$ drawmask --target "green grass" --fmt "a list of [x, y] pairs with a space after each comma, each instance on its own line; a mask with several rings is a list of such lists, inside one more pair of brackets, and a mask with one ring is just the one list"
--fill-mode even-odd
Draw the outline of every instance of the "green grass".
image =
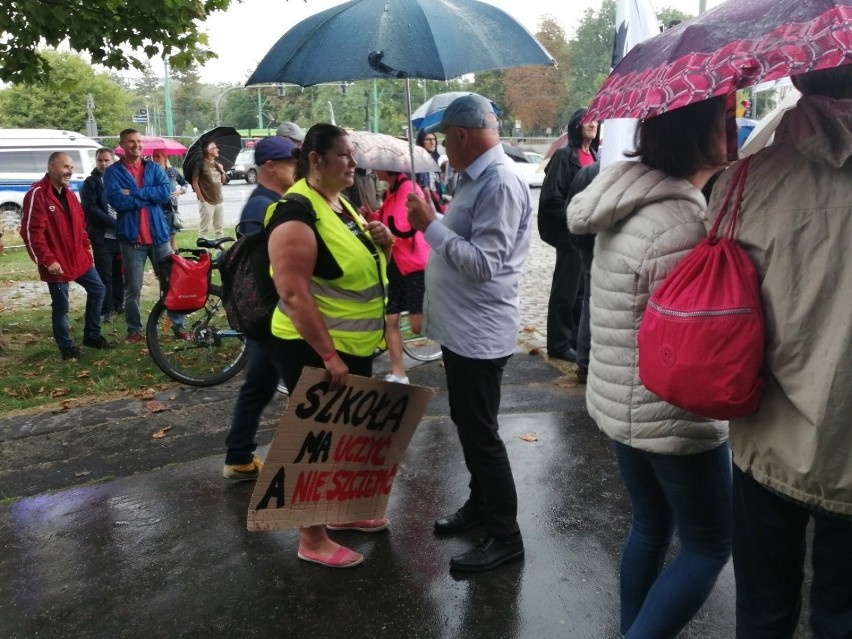
[[[83, 348], [84, 357], [77, 361], [63, 361], [52, 336], [50, 300], [46, 284], [39, 281], [37, 270], [24, 249], [7, 249], [0, 257], [0, 292], [5, 293], [25, 282], [39, 282], [25, 296], [26, 303], [4, 304], [0, 316], [0, 332], [4, 344], [0, 354], [0, 413], [42, 407], [60, 409], [73, 405], [127, 395], [145, 394], [148, 388], [165, 388], [175, 384], [155, 366], [144, 343], [125, 344], [123, 340], [126, 334], [123, 317], [102, 326], [102, 333], [109, 340], [116, 343], [116, 348], [107, 350]], [[77, 345], [81, 347], [84, 318], [84, 299], [72, 297], [69, 321], [71, 333]], [[156, 299], [156, 288], [147, 285], [142, 302], [143, 324]], [[179, 234], [178, 246], [194, 247], [196, 232], [189, 231]], [[150, 268], [145, 277], [146, 285], [156, 283]], [[8, 236], [3, 236], [8, 246], [14, 244]]]

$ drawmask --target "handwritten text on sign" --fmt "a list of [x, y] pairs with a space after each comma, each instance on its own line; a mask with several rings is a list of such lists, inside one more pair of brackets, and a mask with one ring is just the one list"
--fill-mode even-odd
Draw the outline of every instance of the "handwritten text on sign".
[[289, 406], [278, 426], [249, 508], [248, 530], [273, 530], [300, 526], [383, 517], [398, 467], [434, 391], [422, 387], [393, 384], [350, 375], [347, 387], [331, 391], [328, 387], [328, 374], [320, 369], [306, 368], [290, 398]]

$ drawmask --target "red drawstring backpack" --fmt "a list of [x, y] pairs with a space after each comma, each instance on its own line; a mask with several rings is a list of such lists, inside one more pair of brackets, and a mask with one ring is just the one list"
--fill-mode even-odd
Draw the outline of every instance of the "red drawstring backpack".
[[[684, 258], [651, 295], [638, 334], [640, 380], [647, 388], [667, 402], [701, 416], [723, 420], [744, 416], [757, 411], [764, 381], [761, 375], [764, 350], [764, 320], [757, 273], [747, 254], [733, 239], [750, 158], [739, 163], [720, 211], [708, 236]], [[716, 236], [726, 214], [728, 218], [727, 231], [723, 237]]]

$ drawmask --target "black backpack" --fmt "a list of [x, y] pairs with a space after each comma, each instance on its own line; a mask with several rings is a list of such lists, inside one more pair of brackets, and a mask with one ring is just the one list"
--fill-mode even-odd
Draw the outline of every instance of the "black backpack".
[[[220, 270], [222, 282], [222, 300], [230, 324], [249, 338], [258, 340], [270, 337], [272, 316], [279, 299], [270, 271], [267, 229], [263, 228], [258, 231], [242, 235], [223, 255], [220, 264]], [[301, 194], [286, 195], [283, 199], [299, 202], [312, 210], [311, 202]], [[279, 212], [277, 209], [270, 221], [271, 226]]]

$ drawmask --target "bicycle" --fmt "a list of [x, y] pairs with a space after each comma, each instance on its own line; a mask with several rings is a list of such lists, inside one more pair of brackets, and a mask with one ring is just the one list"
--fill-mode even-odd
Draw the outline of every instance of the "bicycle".
[[403, 351], [410, 357], [418, 361], [427, 362], [434, 361], [441, 358], [442, 354], [440, 344], [429, 338], [424, 335], [414, 333], [411, 329], [409, 321], [409, 312], [404, 312], [400, 314], [400, 329], [403, 340]]
[[[229, 380], [242, 370], [247, 360], [245, 338], [241, 332], [230, 327], [221, 299], [222, 291], [220, 284], [210, 284], [205, 307], [184, 315], [183, 329], [178, 330], [172, 323], [162, 298], [155, 303], [148, 318], [146, 326], [146, 339], [149, 352], [154, 362], [166, 375], [179, 382], [189, 385], [203, 387], [213, 386]], [[209, 249], [217, 251], [211, 262], [211, 270], [218, 270], [223, 251], [222, 245], [235, 240], [227, 237], [214, 240], [198, 239], [197, 246], [202, 249]], [[178, 248], [177, 253], [198, 254], [198, 249]]]

